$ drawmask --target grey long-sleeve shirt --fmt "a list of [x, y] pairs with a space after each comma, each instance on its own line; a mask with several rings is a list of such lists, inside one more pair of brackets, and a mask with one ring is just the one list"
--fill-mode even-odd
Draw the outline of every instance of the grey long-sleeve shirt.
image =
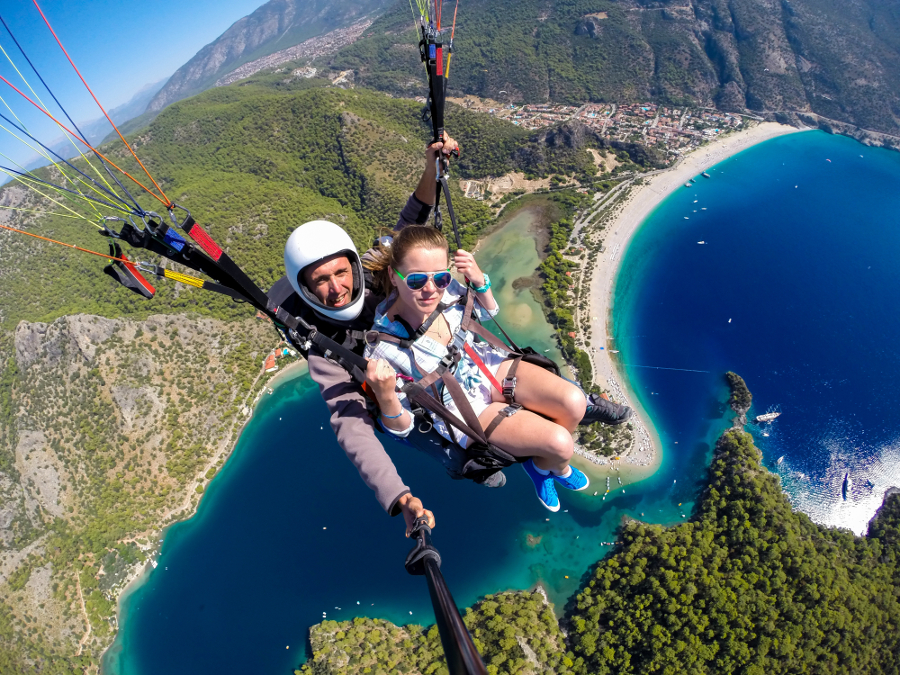
[[309, 356], [309, 368], [311, 376], [317, 384], [331, 414], [330, 424], [339, 444], [358, 471], [364, 482], [373, 490], [380, 505], [391, 515], [399, 513], [398, 499], [411, 491], [402, 481], [392, 461], [376, 434], [373, 421], [366, 411], [366, 400], [359, 387], [342, 367], [311, 350]]
[[[398, 499], [411, 491], [402, 481], [391, 459], [377, 435], [373, 421], [367, 413], [366, 400], [359, 387], [342, 367], [312, 349], [308, 356], [310, 375], [318, 385], [322, 396], [331, 414], [330, 423], [339, 444], [356, 468], [366, 485], [374, 491], [377, 501], [392, 516], [399, 514]], [[421, 202], [412, 194], [401, 212], [395, 230], [401, 229], [408, 224], [425, 224], [432, 207]]]

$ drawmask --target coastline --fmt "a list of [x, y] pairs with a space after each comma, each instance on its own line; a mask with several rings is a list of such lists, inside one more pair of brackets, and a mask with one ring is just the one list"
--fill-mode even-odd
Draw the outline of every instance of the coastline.
[[[113, 649], [120, 644], [121, 629], [125, 621], [129, 596], [141, 587], [149, 579], [161, 552], [161, 547], [154, 551], [153, 555], [145, 561], [135, 566], [132, 572], [126, 580], [115, 599], [117, 631], [101, 656], [101, 664], [105, 664]], [[250, 405], [254, 411], [263, 393], [268, 389], [272, 389], [304, 375], [309, 371], [306, 359], [300, 358], [280, 370], [266, 382], [259, 394]], [[170, 512], [160, 526], [159, 536], [164, 540], [166, 530], [173, 525], [190, 519], [195, 516], [202, 497], [192, 505], [182, 505], [174, 512]], [[252, 414], [246, 417], [236, 431], [227, 451], [222, 455], [226, 462], [232, 455], [243, 433], [253, 416]], [[117, 675], [118, 671], [114, 669], [108, 670], [101, 665], [101, 675]], [[174, 520], [169, 519], [177, 512], [181, 517]], [[180, 514], [186, 507], [189, 511], [183, 515]], [[195, 495], [188, 495], [191, 502]]]
[[[590, 315], [595, 333], [594, 343], [606, 347], [590, 354], [594, 369], [594, 381], [619, 402], [624, 402], [633, 408], [637, 423], [635, 429], [638, 445], [617, 461], [607, 460], [608, 464], [590, 464], [594, 474], [603, 477], [614, 472], [622, 478], [622, 486], [642, 480], [656, 472], [662, 462], [662, 444], [659, 435], [631, 386], [621, 361], [612, 358], [608, 350], [612, 340], [613, 306], [615, 283], [628, 246], [639, 227], [661, 202], [691, 179], [712, 166], [755, 145], [776, 137], [806, 130], [770, 122], [764, 122], [750, 128], [722, 137], [687, 154], [675, 165], [643, 179], [642, 185], [631, 186], [629, 194], [619, 212], [611, 218], [604, 241], [605, 255], [598, 262], [590, 287]], [[589, 464], [586, 458], [580, 465]]]

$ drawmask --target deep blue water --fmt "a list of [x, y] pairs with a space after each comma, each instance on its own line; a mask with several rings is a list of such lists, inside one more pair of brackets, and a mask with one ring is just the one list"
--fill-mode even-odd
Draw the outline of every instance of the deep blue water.
[[[615, 302], [617, 344], [626, 363], [711, 371], [702, 373], [628, 368], [634, 386], [665, 444], [662, 467], [652, 478], [602, 500], [589, 494], [561, 494], [563, 512], [551, 514], [539, 506], [522, 471], [512, 468], [507, 486], [497, 491], [446, 478], [437, 464], [396, 443], [387, 446], [406, 482], [436, 515], [435, 542], [442, 554], [444, 573], [458, 603], [464, 607], [486, 593], [544, 583], [559, 611], [603, 553], [624, 513], [667, 524], [683, 520], [702, 484], [711, 443], [727, 424], [722, 373], [729, 368], [743, 374], [755, 396], [755, 413], [776, 405], [785, 413], [759, 441], [769, 459], [785, 455], [781, 470], [793, 499], [821, 522], [840, 522], [859, 530], [874, 511], [887, 482], [897, 483], [898, 393], [890, 378], [898, 370], [897, 335], [900, 156], [818, 132], [772, 140], [710, 170], [712, 178], [675, 194], [650, 218], [626, 253]], [[426, 624], [433, 621], [424, 580], [407, 576], [401, 564], [410, 546], [399, 520], [386, 517], [333, 440], [324, 405], [307, 377], [288, 382], [262, 400], [230, 460], [209, 487], [194, 518], [167, 530], [158, 567], [123, 603], [120, 637], [105, 661], [105, 672], [123, 675], [255, 673], [290, 673], [305, 657], [308, 626], [323, 620], [363, 615]], [[846, 503], [840, 499], [840, 479], [849, 467], [857, 480]], [[492, 274], [499, 264], [479, 259]], [[528, 273], [516, 268], [508, 278]]]
[[[715, 393], [726, 369], [742, 374], [754, 396], [753, 415], [777, 409], [784, 414], [769, 426], [752, 429], [768, 463], [780, 474], [794, 504], [818, 522], [863, 532], [889, 485], [900, 485], [900, 390], [892, 382], [900, 364], [900, 154], [820, 132], [807, 132], [774, 139], [744, 152], [709, 170], [710, 180], [699, 176], [693, 188], [681, 188], [654, 212], [635, 237], [625, 256], [616, 291], [615, 334], [625, 364], [711, 371], [707, 374], [628, 367], [628, 377], [664, 440], [670, 460], [699, 466], [707, 449], [698, 442], [698, 435], [718, 413]], [[841, 485], [847, 471], [854, 481], [846, 502]]]

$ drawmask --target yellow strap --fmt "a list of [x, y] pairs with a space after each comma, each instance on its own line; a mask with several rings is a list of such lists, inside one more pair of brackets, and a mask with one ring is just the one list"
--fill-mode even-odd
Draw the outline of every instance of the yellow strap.
[[183, 274], [168, 269], [164, 269], [164, 277], [179, 282], [199, 288], [203, 288], [204, 281], [201, 279]]

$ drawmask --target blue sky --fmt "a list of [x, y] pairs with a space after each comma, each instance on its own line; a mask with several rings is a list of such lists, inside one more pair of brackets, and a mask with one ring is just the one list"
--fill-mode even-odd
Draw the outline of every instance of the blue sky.
[[[263, 0], [38, 0], [45, 14], [68, 52], [103, 106], [108, 110], [126, 102], [145, 85], [168, 77], [202, 48], [221, 34], [233, 23], [263, 4]], [[0, 0], [0, 14], [50, 87], [76, 122], [89, 121], [103, 116], [67, 61], [31, 0]], [[5, 83], [0, 80], [0, 113], [10, 117], [10, 108], [41, 141], [48, 142], [60, 136], [59, 131]], [[55, 114], [59, 112], [6, 31], [0, 25], [0, 44], [31, 85]], [[34, 153], [0, 128], [0, 151], [17, 158], [30, 157]], [[30, 95], [6, 57], [0, 52], [0, 74]]]

